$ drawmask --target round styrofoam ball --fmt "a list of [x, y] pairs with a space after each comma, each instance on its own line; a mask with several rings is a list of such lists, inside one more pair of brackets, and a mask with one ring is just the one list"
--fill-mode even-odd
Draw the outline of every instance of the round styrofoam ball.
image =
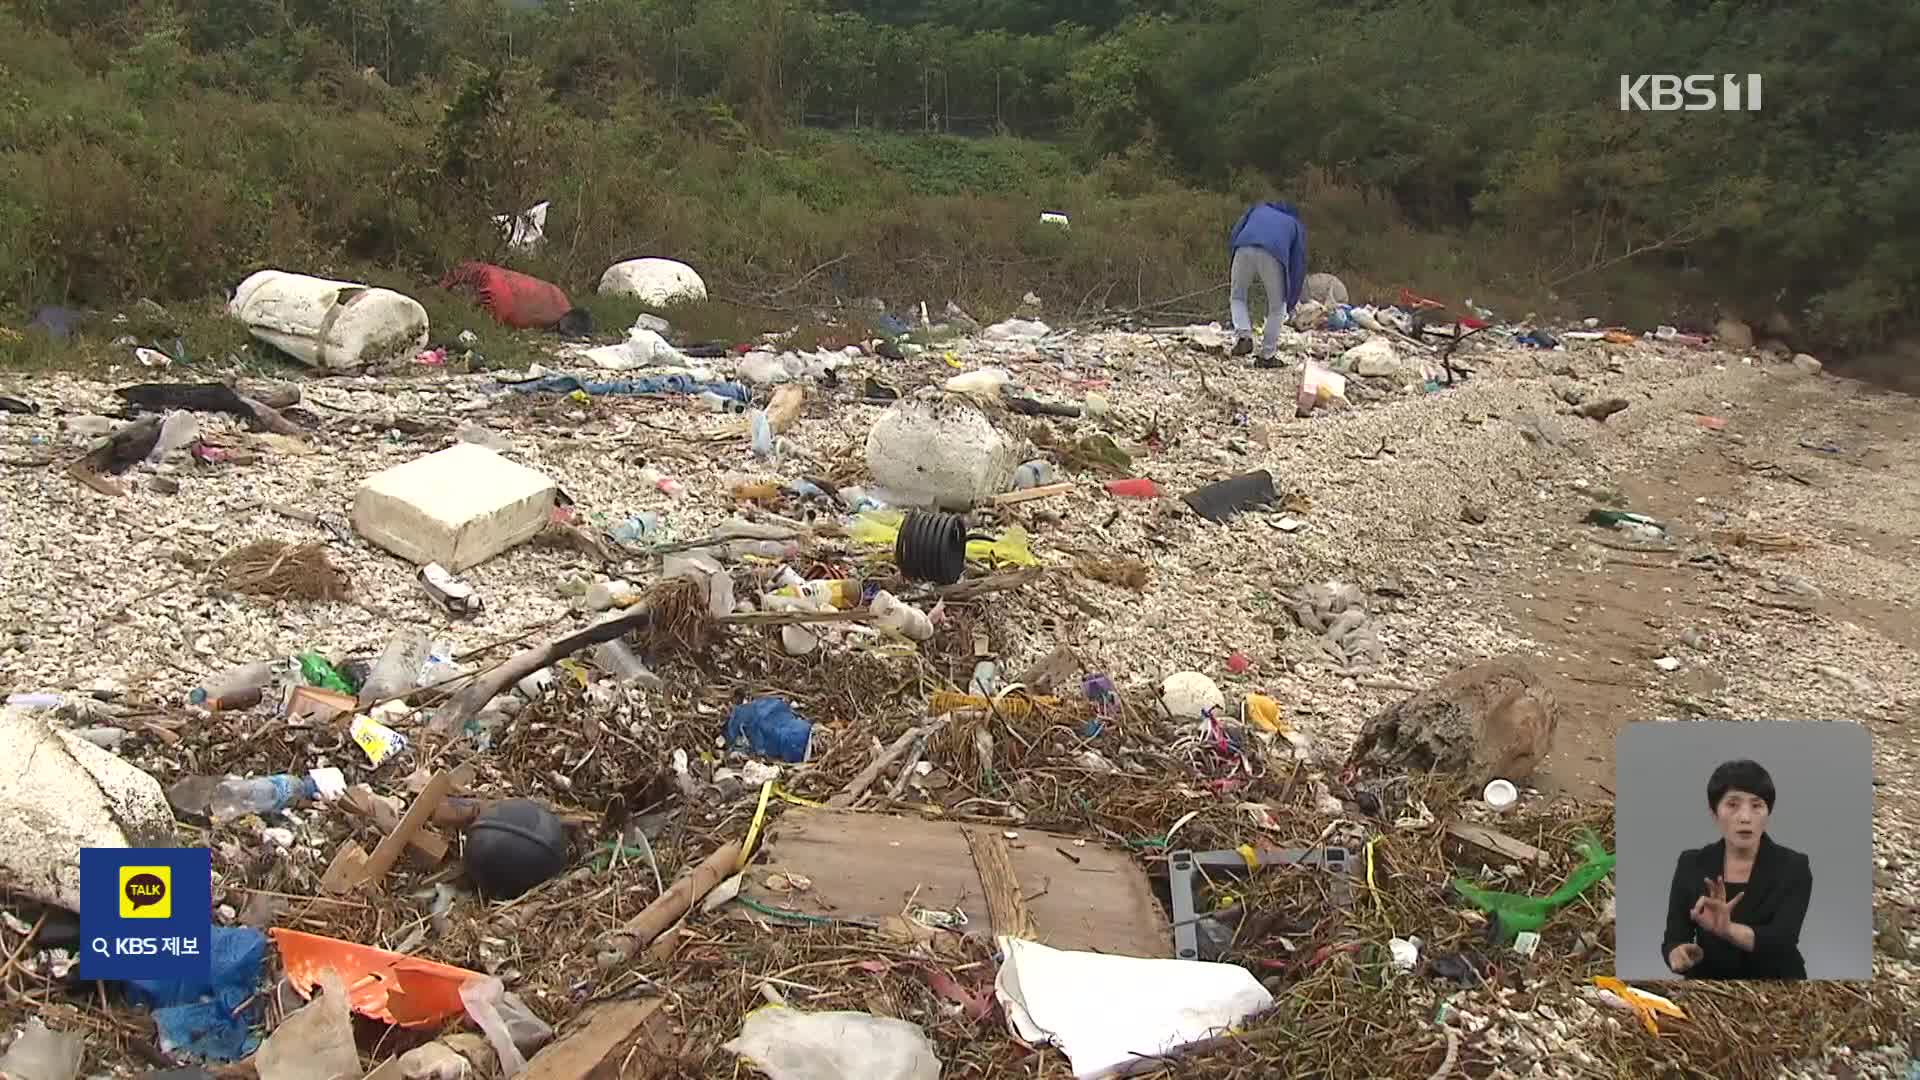
[[1200, 718], [1210, 709], [1225, 710], [1225, 701], [1222, 691], [1212, 679], [1198, 672], [1187, 671], [1173, 674], [1164, 681], [1161, 690], [1161, 700], [1170, 715], [1177, 718]]

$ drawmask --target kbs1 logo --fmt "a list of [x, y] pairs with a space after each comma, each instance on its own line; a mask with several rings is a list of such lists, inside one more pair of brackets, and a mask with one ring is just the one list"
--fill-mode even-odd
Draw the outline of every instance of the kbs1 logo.
[[1762, 102], [1762, 78], [1760, 74], [1692, 75], [1659, 74], [1631, 76], [1619, 75], [1619, 107], [1621, 111], [1760, 111]]

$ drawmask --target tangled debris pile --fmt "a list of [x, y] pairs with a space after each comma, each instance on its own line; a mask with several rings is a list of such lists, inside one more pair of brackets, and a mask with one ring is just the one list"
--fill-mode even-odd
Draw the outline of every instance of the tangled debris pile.
[[[127, 422], [97, 416], [112, 388], [65, 376], [10, 380], [4, 452], [56, 447], [54, 458], [0, 475], [23, 528], [5, 540], [40, 588], [1, 597], [4, 758], [5, 1016], [25, 1019], [0, 1072], [49, 1077], [201, 1064], [219, 1075], [434, 1077], [736, 1076], [745, 1062], [773, 1077], [1093, 1076], [1166, 1058], [1180, 1075], [1644, 1074], [1701, 1067], [1756, 1077], [1835, 1045], [1866, 1052], [1899, 1043], [1914, 984], [1906, 960], [1884, 957], [1886, 984], [1676, 992], [1652, 1039], [1642, 991], [1611, 983], [1610, 809], [1541, 775], [1563, 711], [1519, 638], [1454, 595], [1484, 563], [1522, 556], [1458, 534], [1532, 498], [1538, 477], [1615, 448], [1552, 423], [1554, 372], [1584, 369], [1622, 401], [1729, 393], [1743, 373], [1697, 343], [1475, 326], [1337, 302], [1286, 335], [1301, 377], [1233, 368], [1219, 327], [1067, 331], [1015, 319], [962, 335], [883, 316], [884, 337], [800, 353], [771, 340], [712, 350], [647, 315], [616, 344], [557, 346], [552, 369], [454, 376], [411, 301], [319, 279], [256, 276], [240, 316], [321, 370], [293, 387], [149, 384], [122, 392]], [[213, 851], [214, 966], [205, 986], [79, 981], [78, 848], [177, 843]], [[571, 315], [570, 302], [478, 267], [489, 310], [517, 326]], [[635, 294], [705, 294], [692, 270], [640, 259], [602, 284]], [[1518, 937], [1489, 897], [1553, 895], [1552, 912]], [[414, 374], [331, 374], [398, 349]], [[1510, 781], [1517, 808], [1480, 802], [1487, 779]], [[328, 310], [359, 304], [346, 344]]]

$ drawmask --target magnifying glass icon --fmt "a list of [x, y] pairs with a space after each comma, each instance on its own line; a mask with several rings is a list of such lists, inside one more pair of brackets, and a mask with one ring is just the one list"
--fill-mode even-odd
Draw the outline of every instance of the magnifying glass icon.
[[93, 950], [98, 954], [104, 956], [110, 955], [109, 944], [107, 939], [103, 937], [96, 937], [91, 940], [90, 945]]

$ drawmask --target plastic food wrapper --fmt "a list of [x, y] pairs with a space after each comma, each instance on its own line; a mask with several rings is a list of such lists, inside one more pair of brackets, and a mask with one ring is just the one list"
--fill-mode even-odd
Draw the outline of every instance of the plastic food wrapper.
[[1583, 862], [1571, 872], [1561, 887], [1545, 898], [1485, 890], [1462, 879], [1455, 879], [1455, 889], [1470, 903], [1495, 917], [1499, 939], [1504, 943], [1512, 943], [1520, 932], [1538, 932], [1554, 912], [1577, 898], [1596, 882], [1608, 876], [1614, 867], [1616, 856], [1606, 851], [1603, 841], [1589, 829], [1574, 849], [1583, 856]]
[[1030, 1044], [1053, 1043], [1068, 1056], [1077, 1080], [1090, 1080], [1126, 1074], [1139, 1058], [1165, 1055], [1222, 1034], [1273, 1005], [1273, 997], [1246, 969], [1229, 964], [1171, 959], [1139, 958], [1061, 950], [1005, 936], [997, 939], [1004, 958], [994, 988], [1015, 1034]]
[[1297, 394], [1297, 406], [1301, 411], [1330, 405], [1334, 400], [1345, 400], [1346, 381], [1344, 376], [1317, 362], [1309, 361], [1304, 365], [1300, 388]]
[[351, 722], [350, 737], [367, 755], [372, 765], [377, 767], [395, 754], [407, 748], [409, 742], [404, 735], [365, 715], [356, 715]]
[[924, 1031], [910, 1022], [858, 1012], [805, 1012], [773, 1005], [747, 1015], [740, 1035], [721, 1048], [745, 1058], [775, 1080], [939, 1080], [941, 1065]]
[[214, 927], [209, 940], [210, 968], [208, 982], [172, 981], [129, 981], [125, 992], [131, 1003], [151, 1008], [163, 1051], [213, 1060], [234, 1062], [256, 1050], [260, 1040], [249, 1031], [260, 1010], [258, 1003], [248, 1004], [256, 993], [268, 944], [267, 936], [255, 929], [243, 927]]
[[[966, 546], [967, 561], [996, 563], [1026, 567], [1041, 565], [1032, 551], [1029, 534], [1018, 525], [1005, 530], [998, 539], [970, 539]], [[884, 510], [869, 510], [858, 514], [849, 533], [854, 542], [874, 546], [893, 547], [905, 516], [900, 511]]]
[[534, 1052], [551, 1040], [554, 1030], [530, 1010], [517, 995], [505, 991], [503, 982], [497, 977], [487, 977], [464, 983], [458, 991], [467, 1014], [484, 1033], [499, 1059], [503, 1076], [514, 1077], [527, 1068], [526, 1054]]
[[354, 1013], [401, 1027], [412, 1028], [431, 1027], [467, 1011], [460, 987], [488, 976], [477, 972], [343, 940], [276, 928], [268, 931], [279, 950], [288, 980], [303, 997], [310, 997], [322, 974], [330, 969], [339, 974], [349, 989], [349, 1005]]

